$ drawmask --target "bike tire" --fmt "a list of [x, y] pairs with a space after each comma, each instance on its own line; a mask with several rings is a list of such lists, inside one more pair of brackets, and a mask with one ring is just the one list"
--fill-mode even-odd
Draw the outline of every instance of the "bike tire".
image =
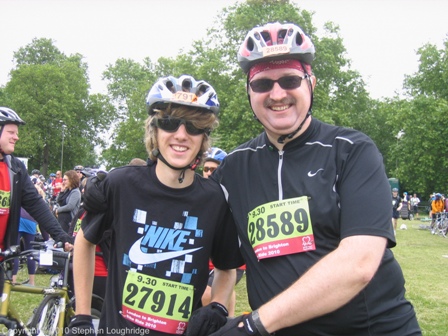
[[[28, 327], [33, 331], [33, 335], [40, 336], [57, 336], [59, 331], [58, 328], [58, 323], [60, 316], [60, 312], [61, 308], [59, 304], [60, 297], [55, 296], [45, 296], [44, 298], [37, 308], [31, 321]], [[64, 327], [67, 325], [64, 323]]]

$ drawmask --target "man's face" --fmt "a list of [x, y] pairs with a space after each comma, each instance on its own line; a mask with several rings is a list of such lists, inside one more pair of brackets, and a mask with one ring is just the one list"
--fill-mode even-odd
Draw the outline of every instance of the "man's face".
[[[262, 93], [254, 92], [249, 86], [249, 92], [253, 111], [265, 128], [269, 137], [276, 140], [280, 135], [289, 134], [296, 130], [304, 119], [309, 109], [311, 101], [311, 94], [308, 79], [303, 79], [299, 88], [290, 90], [286, 90], [280, 87], [279, 83], [275, 83], [270, 91]], [[282, 68], [284, 69], [273, 69], [264, 71], [257, 74], [251, 79], [251, 82], [261, 79], [266, 79], [277, 80], [285, 76], [305, 76], [303, 72], [296, 69]], [[305, 130], [311, 120], [307, 120], [303, 127]], [[313, 87], [315, 82], [313, 76]]]
[[61, 173], [61, 171], [57, 171], [56, 174], [56, 179], [58, 179], [62, 178]]
[[168, 132], [158, 127], [157, 138], [160, 152], [169, 164], [177, 168], [181, 168], [189, 165], [195, 160], [197, 155], [200, 150], [204, 136], [204, 134], [194, 135], [190, 135], [186, 130], [185, 125], [181, 124], [175, 132]]
[[3, 126], [3, 130], [0, 139], [0, 147], [5, 154], [12, 154], [14, 151], [16, 142], [19, 140], [18, 133], [18, 126], [14, 124], [7, 124]]
[[212, 161], [208, 161], [204, 163], [203, 170], [203, 177], [208, 178], [218, 166], [219, 165], [215, 162]]

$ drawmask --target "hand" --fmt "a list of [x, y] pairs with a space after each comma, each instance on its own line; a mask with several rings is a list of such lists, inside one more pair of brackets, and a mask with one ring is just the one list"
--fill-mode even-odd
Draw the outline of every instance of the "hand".
[[81, 315], [76, 315], [71, 321], [68, 327], [68, 333], [64, 334], [67, 336], [78, 335], [87, 335], [96, 336], [96, 335], [92, 321], [92, 317], [89, 315], [83, 315], [79, 314]]
[[[228, 320], [226, 324], [220, 329], [216, 332], [209, 336], [239, 336], [237, 335], [245, 336], [249, 335], [254, 336], [266, 336], [270, 335], [264, 327], [261, 322], [258, 316], [258, 312], [256, 311], [249, 314], [244, 315]], [[257, 322], [254, 321], [256, 318]]]
[[69, 236], [68, 234], [64, 233], [64, 234], [60, 236], [55, 239], [55, 243], [53, 247], [58, 248], [64, 248], [65, 251], [68, 252], [72, 250], [73, 249], [74, 237]]
[[191, 316], [189, 321], [186, 336], [206, 336], [216, 331], [226, 324], [228, 313], [227, 309], [221, 304], [216, 302], [213, 302], [208, 305], [204, 307], [200, 308], [193, 312]]

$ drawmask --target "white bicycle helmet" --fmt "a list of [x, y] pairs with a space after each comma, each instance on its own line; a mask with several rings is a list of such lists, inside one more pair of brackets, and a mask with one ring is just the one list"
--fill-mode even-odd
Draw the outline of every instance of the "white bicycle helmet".
[[155, 114], [154, 109], [164, 109], [170, 104], [175, 104], [196, 107], [209, 111], [217, 115], [219, 111], [219, 103], [216, 92], [212, 86], [203, 80], [197, 81], [190, 75], [183, 75], [178, 78], [171, 76], [159, 78], [153, 86], [146, 97], [146, 104], [150, 115]]
[[315, 49], [311, 40], [303, 31], [299, 26], [291, 23], [283, 23], [275, 22], [254, 28], [248, 33], [237, 54], [239, 64], [245, 73], [248, 73], [251, 67], [256, 64], [264, 61], [288, 59], [295, 59], [310, 65], [315, 57]]
[[11, 109], [7, 107], [0, 107], [0, 125], [11, 124], [21, 125], [25, 125], [25, 122], [20, 118], [16, 112]]

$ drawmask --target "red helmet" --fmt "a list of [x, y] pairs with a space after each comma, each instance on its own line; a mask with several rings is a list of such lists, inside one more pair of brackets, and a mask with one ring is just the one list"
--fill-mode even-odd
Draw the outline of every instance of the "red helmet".
[[276, 22], [274, 23], [269, 23], [263, 26], [253, 28], [247, 35], [244, 41], [240, 47], [237, 55], [239, 64], [245, 73], [248, 73], [251, 67], [258, 63], [272, 60], [291, 59], [295, 59], [310, 65], [315, 57], [315, 49], [311, 40], [303, 31], [299, 26], [291, 23], [283, 23]]

